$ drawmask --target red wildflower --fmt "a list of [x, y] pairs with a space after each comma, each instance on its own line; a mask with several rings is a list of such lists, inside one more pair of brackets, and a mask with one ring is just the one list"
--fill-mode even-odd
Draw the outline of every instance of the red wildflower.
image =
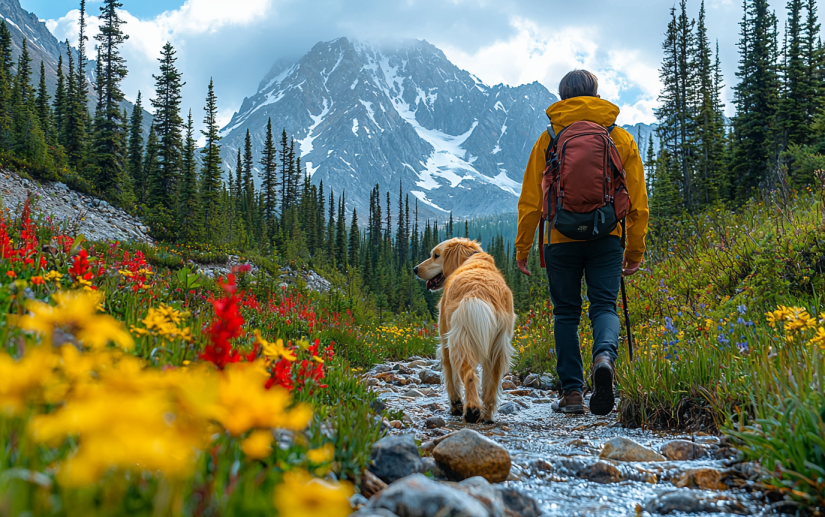
[[[237, 350], [233, 350], [230, 341], [240, 335], [244, 320], [238, 310], [239, 298], [235, 294], [234, 276], [229, 274], [228, 281], [225, 285], [220, 279], [219, 283], [227, 295], [219, 300], [209, 300], [215, 310], [215, 316], [207, 331], [210, 343], [206, 347], [200, 358], [211, 362], [221, 369], [230, 363], [240, 362], [241, 356]], [[257, 355], [257, 350], [253, 353]]]

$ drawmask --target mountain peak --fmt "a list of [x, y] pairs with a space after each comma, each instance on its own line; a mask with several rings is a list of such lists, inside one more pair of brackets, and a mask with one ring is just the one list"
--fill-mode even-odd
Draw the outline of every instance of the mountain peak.
[[271, 118], [274, 126], [294, 136], [301, 158], [314, 183], [322, 182], [339, 194], [346, 190], [347, 210], [369, 211], [369, 192], [378, 183], [382, 189], [397, 192], [399, 186], [418, 201], [422, 217], [444, 218], [450, 211], [458, 218], [515, 211], [523, 170], [535, 140], [546, 127], [545, 109], [556, 98], [538, 83], [514, 87], [504, 85], [488, 86], [475, 76], [451, 63], [440, 49], [424, 40], [414, 40], [371, 42], [340, 38], [318, 43], [298, 61], [277, 61], [261, 82], [256, 93], [246, 100], [222, 133], [224, 139], [223, 154], [230, 169], [247, 130], [251, 132], [255, 157], [260, 155], [267, 121]]

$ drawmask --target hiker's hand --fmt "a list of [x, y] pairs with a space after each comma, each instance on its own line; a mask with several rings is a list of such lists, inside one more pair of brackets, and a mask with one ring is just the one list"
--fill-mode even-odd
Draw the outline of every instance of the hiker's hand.
[[516, 264], [520, 272], [528, 276], [532, 276], [532, 274], [527, 268], [527, 259], [523, 259], [525, 260], [518, 260], [517, 259]]
[[639, 268], [640, 268], [641, 262], [633, 262], [625, 258], [623, 263], [623, 267], [622, 276], [624, 277], [628, 277], [638, 272]]

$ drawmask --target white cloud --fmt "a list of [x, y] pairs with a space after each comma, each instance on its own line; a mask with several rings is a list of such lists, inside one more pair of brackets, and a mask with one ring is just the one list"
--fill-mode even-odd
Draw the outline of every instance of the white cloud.
[[[661, 86], [658, 76], [657, 63], [642, 62], [640, 53], [631, 49], [602, 48], [602, 43], [592, 36], [599, 33], [598, 28], [585, 26], [559, 28], [539, 25], [531, 20], [515, 17], [509, 22], [516, 33], [507, 40], [497, 40], [471, 54], [449, 44], [440, 45], [448, 57], [458, 66], [474, 73], [486, 82], [493, 84], [500, 83], [515, 85], [538, 81], [557, 94], [557, 85], [564, 74], [573, 69], [587, 69], [593, 71], [600, 79], [600, 96], [621, 106], [622, 112], [618, 121], [623, 124], [650, 123], [655, 121], [653, 110]], [[613, 46], [617, 40], [612, 39], [608, 43]]]

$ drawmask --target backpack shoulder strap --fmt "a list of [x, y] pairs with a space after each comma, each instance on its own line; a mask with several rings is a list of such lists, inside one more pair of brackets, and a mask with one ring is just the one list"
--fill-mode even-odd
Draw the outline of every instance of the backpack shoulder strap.
[[608, 132], [608, 134], [611, 134], [613, 129], [615, 129], [617, 126], [618, 125], [614, 123], [606, 128]]

